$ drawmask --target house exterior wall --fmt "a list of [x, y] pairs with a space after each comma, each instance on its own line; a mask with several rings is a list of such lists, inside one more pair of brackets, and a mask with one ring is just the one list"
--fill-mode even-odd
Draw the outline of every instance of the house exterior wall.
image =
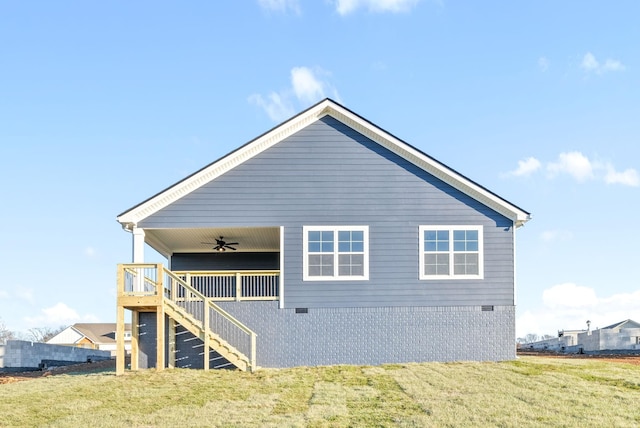
[[640, 328], [629, 328], [627, 329], [623, 328], [618, 331], [608, 330], [602, 330], [601, 345], [601, 349], [606, 350], [621, 350], [638, 349], [637, 337], [640, 337]]
[[431, 361], [482, 360], [494, 361], [515, 359], [515, 312], [512, 306], [494, 307], [494, 311], [482, 311], [480, 307], [469, 306], [459, 307], [386, 307], [364, 308], [308, 308], [308, 313], [296, 313], [295, 309], [277, 310], [277, 302], [221, 302], [220, 306], [243, 322], [257, 333], [257, 364], [264, 367], [287, 367], [304, 365], [351, 364], [374, 364]]
[[[482, 311], [480, 307], [442, 307], [330, 308], [309, 309], [307, 313], [298, 313], [293, 309], [278, 309], [277, 302], [222, 302], [221, 306], [257, 333], [257, 366], [276, 368], [285, 367], [342, 364], [369, 364], [467, 360], [486, 361], [510, 360], [515, 358], [515, 312], [513, 306], [494, 307], [494, 311]], [[202, 368], [202, 342], [189, 334], [177, 335], [176, 367]], [[154, 348], [155, 342], [155, 333], [140, 336], [140, 345], [146, 349]], [[152, 325], [155, 321], [154, 314], [140, 314], [141, 324]], [[145, 358], [141, 368], [154, 367], [155, 357]]]
[[[513, 222], [386, 149], [331, 117], [326, 116], [140, 222], [141, 228], [175, 228], [253, 226], [284, 226], [284, 307], [345, 308], [424, 306], [429, 307], [494, 305], [511, 307], [514, 303], [514, 271]], [[303, 229], [304, 225], [369, 225], [369, 281], [303, 281]], [[484, 233], [484, 280], [419, 280], [419, 225], [482, 225]], [[180, 260], [181, 266], [187, 266], [187, 260]]]
[[568, 336], [556, 337], [522, 345], [522, 348], [526, 349], [539, 350], [546, 350], [550, 351], [561, 352], [572, 346], [576, 344], [576, 340], [575, 337], [566, 335]]
[[[175, 368], [185, 368], [202, 369], [204, 366], [204, 360], [203, 356], [204, 348], [204, 343], [190, 332], [180, 325], [176, 325], [175, 344]], [[156, 324], [156, 314], [144, 312], [139, 314], [139, 341], [140, 351], [138, 361], [139, 369], [156, 368], [156, 344], [157, 332], [155, 328]], [[210, 348], [209, 355], [210, 368], [213, 369], [222, 366], [226, 368], [234, 368], [228, 366], [228, 361]], [[169, 334], [169, 318], [165, 316], [165, 343], [169, 343], [170, 339]], [[169, 361], [168, 346], [165, 352], [165, 363]]]
[[277, 270], [280, 268], [279, 261], [279, 253], [263, 252], [226, 252], [224, 253], [177, 253], [172, 255], [171, 260], [171, 270], [176, 271], [220, 270], [231, 270], [235, 271], [248, 270]]
[[46, 342], [52, 344], [66, 344], [64, 345], [74, 344], [84, 337], [71, 327], [67, 327], [67, 328]]
[[156, 312], [140, 312], [138, 315], [138, 366], [141, 368], [151, 368], [155, 366], [157, 360], [156, 335], [157, 327]]

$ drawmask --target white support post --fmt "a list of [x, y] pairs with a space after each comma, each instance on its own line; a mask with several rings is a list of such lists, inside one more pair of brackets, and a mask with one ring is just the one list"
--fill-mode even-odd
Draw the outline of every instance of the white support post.
[[[133, 226], [132, 235], [133, 239], [132, 252], [132, 263], [144, 263], [144, 254], [145, 234], [144, 230]], [[134, 285], [134, 292], [144, 292], [144, 269], [138, 269]]]
[[284, 242], [285, 236], [284, 238], [285, 233], [284, 226], [281, 226], [280, 229], [279, 258], [280, 260], [279, 267], [279, 292], [278, 290], [279, 298], [279, 308], [282, 309], [284, 308]]
[[145, 234], [144, 230], [136, 227], [132, 229], [133, 242], [132, 263], [144, 263], [144, 254]]

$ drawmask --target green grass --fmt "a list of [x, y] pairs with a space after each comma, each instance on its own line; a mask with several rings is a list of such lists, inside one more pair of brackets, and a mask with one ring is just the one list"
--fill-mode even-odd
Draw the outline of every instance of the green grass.
[[600, 361], [523, 357], [516, 361], [497, 363], [433, 363], [377, 366], [338, 366], [276, 370], [263, 369], [253, 374], [228, 371], [167, 370], [162, 372], [151, 370], [132, 373], [117, 377], [112, 372], [53, 376], [9, 384], [0, 385], [0, 427], [49, 426], [53, 427], [120, 426], [146, 427], [163, 426], [279, 427], [283, 426], [334, 427], [354, 426], [401, 427], [523, 427], [531, 426], [632, 427], [640, 425], [640, 366]]

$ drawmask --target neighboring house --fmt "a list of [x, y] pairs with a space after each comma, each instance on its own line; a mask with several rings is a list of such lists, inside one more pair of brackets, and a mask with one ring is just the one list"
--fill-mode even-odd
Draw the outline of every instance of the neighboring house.
[[[55, 336], [48, 340], [46, 343], [72, 346], [110, 351], [115, 355], [116, 349], [116, 342], [115, 337], [116, 327], [116, 323], [78, 323], [68, 327]], [[131, 325], [127, 323], [124, 327], [125, 331], [124, 333], [125, 347], [126, 351], [130, 351], [131, 347]]]
[[640, 323], [629, 319], [603, 328], [592, 330], [564, 330], [560, 331], [557, 338], [549, 339], [528, 344], [523, 346], [532, 349], [571, 353], [580, 352], [619, 351], [640, 351]]
[[[242, 369], [338, 364], [374, 364], [418, 361], [507, 360], [515, 358], [515, 230], [530, 219], [530, 214], [328, 98], [116, 217], [125, 230], [132, 233], [134, 263], [119, 265], [117, 314], [120, 334], [126, 309], [132, 311], [133, 334], [132, 369], [147, 367], [238, 367]], [[145, 243], [167, 258], [168, 266], [144, 264]], [[118, 373], [124, 371], [124, 358], [118, 358]]]

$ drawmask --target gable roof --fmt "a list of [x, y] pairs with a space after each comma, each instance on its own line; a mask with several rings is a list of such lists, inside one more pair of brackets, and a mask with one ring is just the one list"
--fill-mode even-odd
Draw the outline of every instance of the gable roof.
[[189, 176], [130, 209], [118, 215], [117, 220], [129, 231], [141, 221], [195, 190], [278, 143], [312, 123], [328, 115], [343, 123], [377, 143], [455, 188], [514, 221], [516, 227], [520, 227], [532, 217], [529, 213], [447, 166], [334, 101], [327, 98], [270, 130], [225, 156], [215, 161]]
[[640, 323], [634, 321], [630, 319], [629, 319], [601, 328], [602, 330], [607, 329], [611, 329], [630, 328], [640, 328]]
[[[116, 323], [77, 323], [71, 326], [71, 327], [80, 334], [88, 339], [95, 344], [100, 344], [115, 343], [115, 339]], [[125, 331], [131, 331], [131, 324], [125, 324]]]

